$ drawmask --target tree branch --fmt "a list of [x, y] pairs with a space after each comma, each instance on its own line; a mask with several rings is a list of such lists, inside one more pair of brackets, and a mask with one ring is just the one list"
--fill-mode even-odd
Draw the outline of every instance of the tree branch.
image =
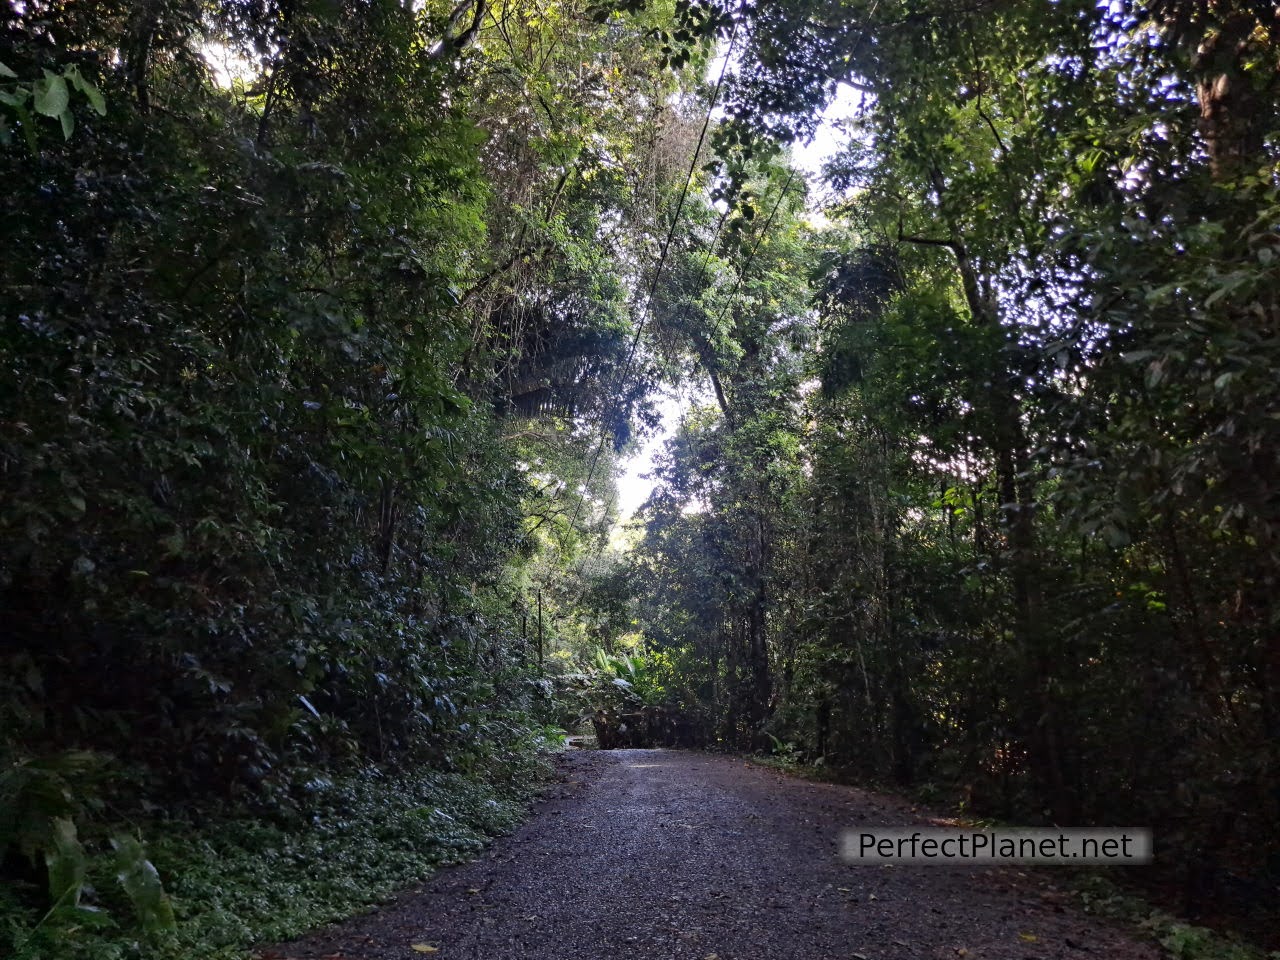
[[[432, 46], [428, 53], [428, 58], [434, 61], [440, 61], [458, 53], [474, 42], [489, 7], [488, 0], [464, 0], [455, 6], [448, 19], [443, 37]], [[471, 22], [461, 33], [453, 34], [466, 15], [471, 11]]]
[[906, 234], [900, 221], [898, 229], [897, 241], [919, 245], [941, 247], [949, 250], [958, 258], [962, 258], [965, 254], [963, 245], [957, 241], [949, 239], [925, 237]]

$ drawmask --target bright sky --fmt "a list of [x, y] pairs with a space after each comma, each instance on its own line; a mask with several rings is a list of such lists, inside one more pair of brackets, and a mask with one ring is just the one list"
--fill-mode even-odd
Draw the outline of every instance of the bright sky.
[[[708, 384], [685, 384], [679, 393], [663, 395], [658, 404], [661, 421], [660, 426], [636, 452], [622, 463], [622, 471], [618, 479], [620, 520], [625, 523], [644, 502], [654, 488], [654, 481], [648, 475], [653, 468], [654, 460], [678, 426], [681, 418], [695, 400], [703, 402], [707, 399]], [[859, 108], [859, 95], [847, 87], [842, 87], [836, 99], [824, 113], [818, 131], [810, 143], [793, 147], [793, 162], [806, 176], [812, 187], [818, 185], [822, 164], [836, 152], [843, 142], [843, 136], [838, 128], [839, 121], [852, 117]], [[718, 59], [711, 67], [718, 72]]]
[[656, 457], [678, 426], [681, 417], [693, 402], [690, 397], [677, 394], [667, 394], [660, 397], [657, 405], [661, 420], [659, 427], [622, 465], [622, 472], [618, 480], [620, 521], [626, 522], [647, 499], [654, 486], [654, 482], [646, 476], [653, 468]]

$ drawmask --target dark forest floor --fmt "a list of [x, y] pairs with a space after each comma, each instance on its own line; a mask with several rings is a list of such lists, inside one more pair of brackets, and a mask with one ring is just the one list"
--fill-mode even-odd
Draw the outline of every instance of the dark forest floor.
[[571, 751], [562, 760], [558, 782], [524, 828], [499, 842], [479, 861], [444, 871], [382, 910], [263, 952], [266, 958], [471, 958], [475, 960], [586, 960], [689, 957], [701, 960], [957, 958], [1156, 958], [1158, 949], [1069, 907], [1052, 871], [1025, 872], [1010, 868], [852, 866], [838, 858], [839, 834], [849, 826], [927, 824], [930, 816], [898, 799], [851, 787], [809, 782], [730, 757], [661, 750]]

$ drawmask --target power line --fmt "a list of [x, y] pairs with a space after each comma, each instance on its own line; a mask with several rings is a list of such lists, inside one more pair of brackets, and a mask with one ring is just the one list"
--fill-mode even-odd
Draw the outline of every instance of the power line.
[[[738, 275], [734, 288], [712, 330], [708, 343], [712, 347], [735, 302], [756, 257], [796, 176], [796, 169], [790, 168], [786, 179], [762, 228]], [[733, 36], [712, 97], [694, 155], [689, 176], [686, 180], [672, 225], [663, 248], [644, 308], [651, 314], [653, 294], [667, 255], [668, 248], [675, 231], [685, 198], [720, 89], [732, 50], [738, 25], [735, 21]], [[699, 278], [698, 285], [703, 281], [721, 231], [730, 211], [726, 209], [718, 222], [714, 237], [706, 252]], [[573, 520], [575, 526], [579, 511], [585, 499], [585, 492], [594, 476], [596, 465], [605, 437], [603, 433], [594, 454], [582, 497], [578, 501]], [[629, 373], [642, 328], [648, 316], [638, 325], [620, 386]], [[583, 588], [582, 575], [586, 560], [585, 556], [579, 563], [576, 572], [579, 583], [579, 596]], [[859, 38], [857, 47], [866, 41], [868, 32], [864, 31]], [[603, 551], [603, 546], [596, 549], [592, 559], [597, 559]], [[879, 6], [879, 0], [873, 0], [872, 13]]]
[[[616, 391], [621, 403], [621, 390], [630, 375], [643, 329], [651, 317], [654, 296], [674, 238], [716, 103], [721, 89], [736, 38], [736, 26], [710, 100], [686, 178], [643, 305], [643, 314], [636, 328]], [[717, 321], [709, 342], [713, 343], [729, 312], [795, 178], [795, 169], [789, 169], [787, 178], [738, 275], [738, 279], [726, 305]], [[604, 427], [594, 451], [585, 482], [571, 521], [571, 526], [576, 526], [608, 434]], [[729, 213], [727, 208], [719, 219], [712, 239], [706, 250], [699, 279], [699, 286], [705, 277], [718, 240]], [[575, 572], [580, 582], [588, 559], [584, 556], [580, 561]], [[592, 553], [592, 559], [598, 559], [604, 550], [602, 545]]]
[[[790, 168], [786, 181], [780, 190], [769, 215], [766, 219], [738, 276], [734, 289], [718, 319], [708, 343], [713, 343], [730, 311], [754, 260], [775, 219], [783, 201], [789, 192], [795, 176], [795, 170]], [[713, 246], [709, 249], [703, 264], [703, 277], [711, 257], [711, 250], [715, 248], [713, 239]], [[577, 568], [576, 572], [580, 582], [586, 562], [585, 556]], [[602, 546], [596, 549], [592, 556], [593, 560], [598, 559], [604, 550]], [[727, 210], [717, 228], [716, 234], [717, 238], [727, 215]]]
[[744, 282], [757, 253], [769, 231], [783, 200], [789, 191], [795, 176], [795, 172], [793, 168], [789, 172], [787, 180], [781, 189], [772, 209], [761, 230], [751, 251], [738, 274], [738, 278], [733, 291], [730, 295], [726, 304], [717, 321], [709, 339], [709, 344], [714, 345], [714, 339], [719, 335], [722, 324], [727, 317]]
[[[678, 228], [687, 197], [710, 125], [713, 113], [721, 91], [736, 40], [738, 24], [735, 22], [729, 45], [710, 99], [686, 177], [643, 304], [641, 317], [637, 324], [621, 374], [618, 378], [614, 392], [620, 403], [623, 389], [632, 371], [639, 343], [644, 329], [652, 315], [652, 306], [657, 287], [668, 256], [670, 246]], [[576, 526], [608, 435], [608, 425], [610, 418], [606, 417], [598, 442], [592, 456], [586, 479], [571, 521], [571, 526]], [[714, 236], [717, 240], [724, 221], [723, 216]], [[577, 572], [580, 576], [582, 569], [581, 564]]]

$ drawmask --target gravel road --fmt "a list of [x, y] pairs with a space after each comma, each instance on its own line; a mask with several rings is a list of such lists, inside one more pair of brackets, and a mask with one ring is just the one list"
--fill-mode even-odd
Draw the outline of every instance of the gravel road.
[[896, 826], [937, 822], [898, 799], [850, 787], [813, 783], [729, 757], [666, 750], [579, 751], [564, 755], [559, 780], [525, 825], [474, 863], [445, 870], [382, 910], [263, 953], [263, 957], [402, 960], [429, 955], [444, 960], [606, 960], [614, 958], [690, 958], [700, 960], [892, 960], [899, 958], [1044, 958], [1156, 960], [1158, 951], [1066, 906], [1050, 871], [1027, 874], [1008, 868], [851, 866], [837, 858], [839, 832], [858, 825]]

